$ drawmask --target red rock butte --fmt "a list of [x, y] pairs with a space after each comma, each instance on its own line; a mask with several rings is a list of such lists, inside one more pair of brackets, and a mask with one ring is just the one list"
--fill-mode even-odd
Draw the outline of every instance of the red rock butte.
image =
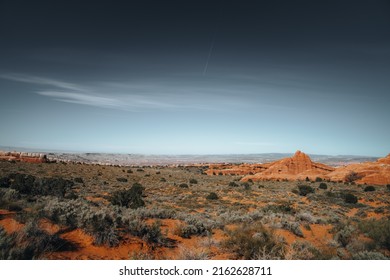
[[307, 178], [313, 180], [317, 177], [322, 177], [330, 172], [334, 171], [335, 168], [328, 166], [324, 164], [313, 162], [308, 155], [298, 150], [292, 157], [279, 160], [272, 163], [268, 164], [268, 168], [261, 172], [251, 175], [245, 176], [241, 181], [248, 181], [249, 179], [256, 180], [303, 180]]

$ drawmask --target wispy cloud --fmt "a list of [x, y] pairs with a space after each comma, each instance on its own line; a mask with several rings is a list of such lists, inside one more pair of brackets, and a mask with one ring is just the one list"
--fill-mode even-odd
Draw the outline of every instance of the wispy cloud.
[[37, 94], [44, 96], [51, 97], [55, 100], [63, 102], [70, 103], [85, 105], [100, 107], [109, 108], [125, 108], [125, 104], [118, 99], [98, 96], [88, 95], [89, 94], [71, 92], [49, 91], [42, 91]]
[[81, 84], [68, 82], [44, 77], [40, 77], [29, 75], [10, 73], [12, 74], [0, 74], [0, 78], [23, 83], [40, 86], [34, 90], [36, 94], [61, 102], [101, 108], [112, 109], [137, 112], [151, 110], [171, 110], [228, 111], [235, 109], [244, 108], [275, 107], [275, 105], [271, 105], [264, 102], [254, 104], [252, 99], [254, 90], [250, 87], [221, 86], [220, 83], [216, 84], [203, 84], [195, 80], [178, 81], [174, 80], [164, 81], [158, 80], [154, 82], [147, 81], [131, 82], [117, 82], [97, 81], [89, 84], [85, 83]]
[[84, 91], [86, 90], [82, 87], [78, 85], [61, 81], [45, 78], [27, 75], [20, 74], [16, 74], [12, 73], [13, 74], [0, 74], [0, 78], [9, 80], [14, 81], [28, 83], [41, 85], [54, 87], [57, 88], [68, 90], [80, 91]]

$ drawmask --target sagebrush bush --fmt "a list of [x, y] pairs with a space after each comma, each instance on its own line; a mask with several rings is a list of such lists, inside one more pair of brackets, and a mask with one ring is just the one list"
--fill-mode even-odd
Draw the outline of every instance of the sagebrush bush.
[[182, 183], [178, 186], [181, 188], [188, 188], [189, 187], [188, 184], [184, 183]]
[[244, 225], [239, 228], [228, 233], [228, 238], [221, 243], [224, 248], [229, 252], [235, 253], [237, 257], [248, 260], [251, 259], [283, 259], [285, 255], [285, 245], [277, 240], [274, 234], [271, 230], [267, 230], [263, 225], [259, 223], [248, 225]]
[[387, 218], [383, 218], [379, 220], [372, 219], [370, 220], [365, 220], [361, 221], [358, 225], [359, 230], [365, 234], [372, 239], [376, 247], [385, 249], [390, 250], [390, 220]]
[[131, 208], [134, 209], [145, 206], [145, 202], [144, 202], [142, 197], [144, 188], [143, 188], [141, 184], [137, 183], [134, 183], [132, 187], [130, 189], [126, 190], [120, 190], [113, 193], [110, 199], [110, 201], [113, 205], [117, 205], [123, 207]]
[[99, 245], [106, 245], [110, 247], [115, 246], [119, 244], [119, 237], [116, 229], [117, 227], [116, 217], [114, 216], [112, 212], [108, 211], [101, 210], [96, 212], [90, 211], [85, 215], [81, 217], [81, 227], [88, 233], [94, 237], [94, 244]]

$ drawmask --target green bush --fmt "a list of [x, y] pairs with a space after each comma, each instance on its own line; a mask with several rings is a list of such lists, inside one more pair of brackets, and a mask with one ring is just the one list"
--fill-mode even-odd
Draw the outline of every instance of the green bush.
[[191, 184], [196, 184], [199, 182], [195, 179], [190, 179], [189, 182]]
[[344, 202], [345, 201], [347, 203], [352, 204], [356, 204], [358, 202], [358, 198], [354, 195], [350, 193], [349, 193], [345, 194]]
[[229, 187], [238, 187], [239, 185], [235, 182], [233, 181], [229, 183]]
[[118, 205], [122, 207], [125, 207], [134, 209], [145, 206], [145, 203], [142, 198], [144, 188], [141, 184], [137, 183], [134, 183], [132, 187], [130, 189], [126, 190], [120, 190], [113, 193], [110, 200], [113, 205]]
[[364, 192], [371, 192], [375, 191], [375, 187], [373, 186], [367, 186], [364, 188]]
[[314, 193], [314, 189], [310, 186], [306, 185], [299, 185], [298, 187], [299, 195], [304, 196], [305, 196], [310, 193]]
[[184, 183], [182, 183], [178, 186], [181, 188], [189, 188], [188, 184]]
[[209, 193], [206, 197], [206, 199], [211, 200], [217, 200], [218, 199], [218, 195], [214, 192]]
[[322, 182], [321, 184], [320, 182], [319, 188], [322, 189], [327, 189], [328, 188], [327, 184]]
[[318, 177], [316, 177], [315, 182], [322, 182], [322, 178]]

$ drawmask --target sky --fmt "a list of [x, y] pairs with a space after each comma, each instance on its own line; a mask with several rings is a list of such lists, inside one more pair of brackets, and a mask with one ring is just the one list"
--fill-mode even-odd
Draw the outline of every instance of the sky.
[[0, 146], [23, 147], [38, 150], [151, 154], [209, 154], [292, 153], [298, 150], [314, 154], [386, 156], [390, 151], [390, 1], [368, 0], [338, 1], [201, 1], [150, 1], [41, 1], [1, 0], [0, 6]]

